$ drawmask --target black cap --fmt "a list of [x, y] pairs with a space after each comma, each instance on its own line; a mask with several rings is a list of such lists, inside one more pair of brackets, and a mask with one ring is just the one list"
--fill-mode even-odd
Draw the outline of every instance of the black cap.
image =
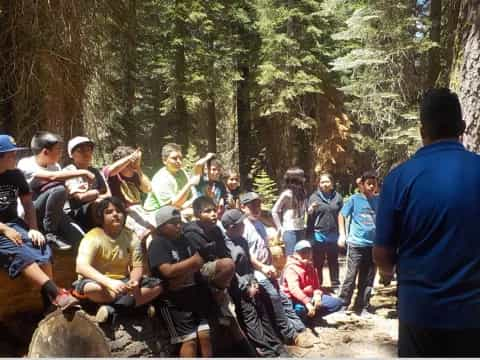
[[246, 216], [243, 212], [238, 209], [230, 209], [232, 210], [227, 210], [223, 215], [221, 219], [222, 224], [225, 229], [228, 229], [230, 226], [235, 225], [242, 223]]
[[248, 193], [241, 194], [239, 197], [240, 202], [243, 206], [244, 205], [255, 200], [260, 199], [259, 195], [257, 193], [253, 192], [246, 192]]
[[159, 227], [174, 219], [176, 219], [181, 220], [181, 216], [180, 212], [177, 208], [170, 206], [164, 206], [157, 210], [155, 214], [155, 227]]

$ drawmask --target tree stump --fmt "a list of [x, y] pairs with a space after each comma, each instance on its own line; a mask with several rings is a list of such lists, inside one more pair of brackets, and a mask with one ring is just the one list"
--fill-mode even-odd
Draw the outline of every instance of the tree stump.
[[148, 317], [144, 308], [133, 311], [129, 314], [118, 315], [115, 321], [99, 325], [94, 321], [94, 317], [83, 310], [62, 312], [58, 310], [50, 314], [41, 321], [36, 329], [29, 347], [28, 357], [167, 357], [172, 355], [168, 336], [156, 317]]

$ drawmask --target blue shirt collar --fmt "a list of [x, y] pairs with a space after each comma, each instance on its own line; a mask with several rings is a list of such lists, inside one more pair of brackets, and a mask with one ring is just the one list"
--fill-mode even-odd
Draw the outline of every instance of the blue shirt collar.
[[448, 150], [465, 150], [465, 147], [460, 142], [452, 140], [442, 140], [444, 141], [439, 141], [422, 147], [415, 153], [414, 157], [425, 156], [423, 155], [429, 154], [433, 152]]

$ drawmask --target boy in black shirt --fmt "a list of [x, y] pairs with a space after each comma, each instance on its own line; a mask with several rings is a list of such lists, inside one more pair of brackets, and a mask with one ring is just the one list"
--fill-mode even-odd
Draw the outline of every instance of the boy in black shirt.
[[167, 296], [161, 304], [160, 312], [167, 326], [173, 344], [180, 344], [179, 357], [197, 357], [197, 346], [202, 356], [212, 357], [209, 326], [207, 319], [209, 308], [209, 293], [207, 288], [198, 283], [196, 275], [204, 263], [203, 259], [190, 243], [181, 234], [181, 218], [179, 210], [170, 206], [166, 206], [159, 209], [155, 216], [157, 228], [153, 235], [153, 239], [148, 250], [149, 263], [152, 275], [164, 279]]
[[[40, 287], [43, 301], [46, 308], [51, 304], [64, 310], [79, 302], [64, 289], [60, 289], [52, 280], [51, 250], [45, 242], [45, 238], [37, 229], [37, 221], [30, 189], [23, 173], [16, 168], [16, 151], [21, 149], [16, 146], [12, 138], [7, 135], [0, 135], [0, 266], [7, 270], [11, 279], [22, 275], [28, 279], [36, 286]], [[17, 209], [17, 199], [19, 197], [25, 211], [25, 221], [18, 216]]]
[[250, 342], [254, 345], [259, 356], [270, 357], [289, 356], [276, 334], [261, 297], [259, 295], [259, 287], [254, 275], [254, 269], [251, 263], [248, 244], [243, 237], [245, 214], [238, 209], [226, 210], [222, 217], [221, 221], [226, 233], [226, 243], [236, 267], [236, 273], [234, 278], [230, 287], [230, 293], [234, 302], [238, 319]]

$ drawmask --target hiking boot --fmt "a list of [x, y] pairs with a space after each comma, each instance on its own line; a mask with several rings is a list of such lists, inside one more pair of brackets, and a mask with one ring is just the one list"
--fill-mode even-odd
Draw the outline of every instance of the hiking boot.
[[112, 306], [108, 305], [103, 305], [99, 307], [95, 316], [95, 321], [98, 323], [104, 323], [108, 321], [111, 316], [115, 313], [115, 309]]
[[50, 243], [54, 245], [60, 250], [64, 251], [69, 250], [73, 247], [72, 246], [68, 244], [59, 236], [55, 234], [51, 233], [47, 233], [45, 236], [47, 243]]
[[304, 332], [297, 334], [297, 335], [294, 339], [294, 345], [303, 348], [312, 348], [314, 345], [314, 343], [312, 339], [309, 335], [309, 334], [304, 331]]
[[65, 289], [60, 289], [58, 294], [54, 300], [53, 299], [52, 304], [59, 308], [63, 311], [73, 306], [78, 306], [79, 304], [79, 300], [74, 297]]

